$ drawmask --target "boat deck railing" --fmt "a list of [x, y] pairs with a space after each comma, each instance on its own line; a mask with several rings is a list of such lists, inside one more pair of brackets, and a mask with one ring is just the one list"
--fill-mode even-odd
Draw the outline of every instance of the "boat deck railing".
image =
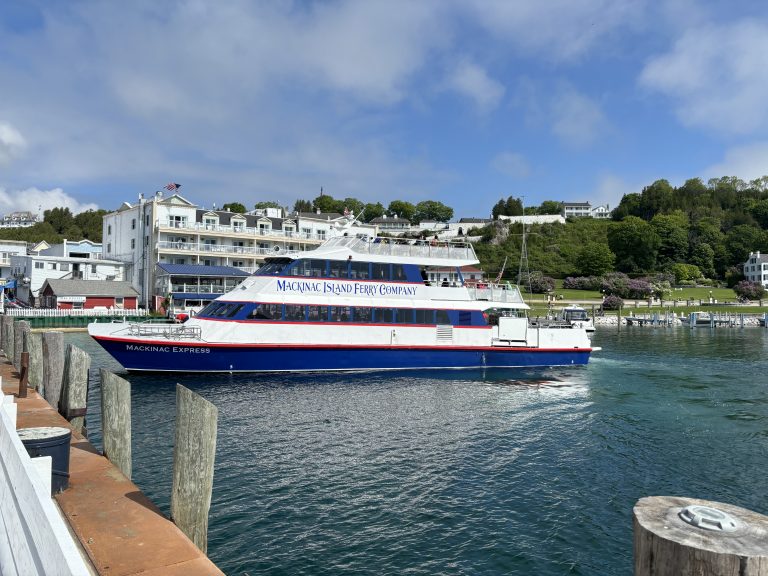
[[472, 300], [524, 304], [524, 301], [517, 286], [509, 284], [480, 284], [473, 286], [466, 286]]
[[378, 237], [373, 239], [343, 236], [330, 239], [323, 245], [327, 247], [335, 246], [346, 247], [357, 253], [373, 255], [466, 260], [477, 261], [476, 255], [473, 246], [467, 242], [450, 242], [434, 240], [410, 240], [398, 238], [384, 238]]
[[162, 336], [169, 339], [190, 340], [202, 340], [202, 334], [200, 326], [190, 326], [170, 324], [140, 323], [130, 324], [129, 333], [133, 336]]

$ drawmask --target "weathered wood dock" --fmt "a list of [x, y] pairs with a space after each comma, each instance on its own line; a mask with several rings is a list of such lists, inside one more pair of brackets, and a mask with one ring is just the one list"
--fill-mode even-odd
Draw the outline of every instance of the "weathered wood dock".
[[[19, 363], [20, 370], [7, 358], [0, 356], [0, 376], [7, 405], [12, 395], [17, 429], [35, 427], [60, 427], [72, 430], [69, 454], [69, 487], [52, 498], [74, 537], [88, 571], [73, 570], [62, 565], [54, 573], [40, 565], [46, 543], [37, 541], [34, 521], [21, 549], [10, 546], [11, 536], [18, 541], [19, 534], [10, 535], [0, 530], [0, 572], [4, 574], [97, 574], [106, 575], [157, 574], [200, 575], [223, 574], [174, 522], [167, 518], [115, 464], [99, 453], [81, 433], [78, 419], [82, 409], [77, 398], [72, 397], [63, 401], [74, 422], [69, 421], [33, 388], [20, 387], [22, 372], [26, 379], [29, 368]], [[5, 498], [17, 489], [0, 474], [0, 490]], [[38, 566], [34, 572], [29, 568], [13, 570], [14, 566]], [[4, 344], [8, 346], [8, 327], [4, 325]], [[68, 372], [69, 364], [58, 375], [59, 381]], [[54, 382], [51, 386], [60, 390], [62, 385]], [[69, 363], [82, 361], [69, 356]], [[3, 509], [1, 514], [10, 514], [15, 512]], [[25, 513], [23, 508], [14, 510], [21, 515]], [[55, 373], [49, 373], [48, 378], [55, 379]], [[19, 558], [25, 553], [32, 559]]]

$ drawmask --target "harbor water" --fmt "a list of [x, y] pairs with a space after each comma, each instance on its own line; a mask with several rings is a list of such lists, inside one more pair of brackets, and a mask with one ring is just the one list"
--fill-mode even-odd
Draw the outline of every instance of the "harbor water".
[[[68, 334], [65, 339], [92, 354], [93, 368], [106, 367], [132, 382], [134, 482], [168, 514], [171, 483], [175, 384], [181, 382], [219, 407], [219, 435], [209, 531], [209, 556], [229, 575], [446, 574], [617, 575], [632, 574], [632, 505], [644, 495], [678, 495], [722, 501], [768, 514], [768, 383], [768, 332], [758, 329], [622, 328], [621, 332], [599, 327], [593, 342], [603, 348], [586, 367], [528, 370], [279, 375], [128, 375], [85, 334]], [[98, 377], [92, 377], [87, 421], [91, 440], [100, 447]]]

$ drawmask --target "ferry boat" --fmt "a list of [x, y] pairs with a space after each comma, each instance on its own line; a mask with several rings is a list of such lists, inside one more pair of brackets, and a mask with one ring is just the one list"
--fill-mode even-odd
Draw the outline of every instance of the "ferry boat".
[[[586, 364], [594, 348], [584, 329], [530, 326], [525, 302], [516, 286], [489, 283], [478, 287], [463, 283], [460, 267], [479, 263], [471, 244], [401, 241], [389, 239], [342, 236], [331, 239], [313, 251], [274, 254], [256, 273], [182, 324], [124, 323], [92, 323], [88, 333], [129, 371], [221, 372], [361, 370], [518, 367]], [[429, 270], [455, 267], [459, 280], [454, 284], [429, 282]]]

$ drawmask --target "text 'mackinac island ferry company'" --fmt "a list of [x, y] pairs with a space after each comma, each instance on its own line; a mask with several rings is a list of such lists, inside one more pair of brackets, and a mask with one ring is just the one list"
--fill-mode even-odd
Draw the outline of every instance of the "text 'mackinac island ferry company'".
[[[218, 298], [183, 324], [135, 323], [90, 323], [88, 333], [129, 371], [214, 372], [354, 370], [552, 366], [586, 364], [593, 349], [586, 330], [562, 325], [530, 325], [525, 302], [516, 286], [464, 283], [459, 268], [478, 263], [472, 244], [415, 242], [345, 236], [334, 238], [313, 251], [278, 254], [267, 259], [265, 265], [236, 288]], [[456, 268], [459, 280], [455, 286], [427, 282], [430, 270]]]

